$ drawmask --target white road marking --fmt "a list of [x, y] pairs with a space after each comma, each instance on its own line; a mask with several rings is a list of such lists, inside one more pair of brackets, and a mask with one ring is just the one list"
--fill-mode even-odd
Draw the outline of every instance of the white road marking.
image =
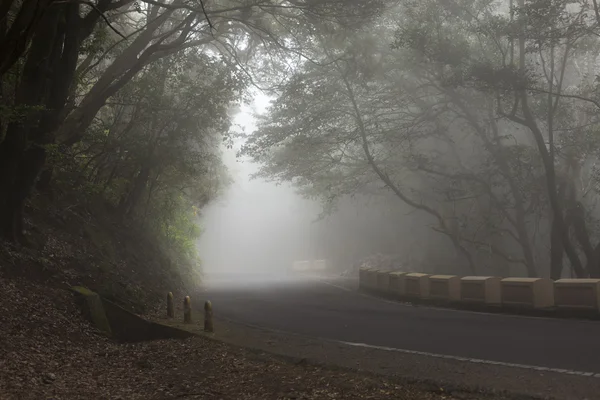
[[313, 279], [319, 282], [342, 290], [347, 291], [354, 292], [354, 290], [338, 285], [325, 281], [323, 279], [315, 277]]
[[[228, 318], [220, 318], [231, 323], [245, 325], [252, 328], [288, 335], [320, 340], [343, 345], [408, 354], [465, 362], [531, 370], [543, 372], [549, 372], [586, 377], [600, 378], [600, 373], [546, 367], [481, 359], [471, 358], [404, 349], [360, 343], [343, 341], [306, 335], [293, 332], [265, 327], [233, 320]], [[317, 282], [321, 283], [346, 291], [352, 292], [358, 295], [384, 302], [407, 307], [412, 306], [406, 304], [384, 299], [325, 281], [322, 277], [304, 275]], [[560, 321], [560, 319], [549, 317], [534, 317], [517, 315], [488, 313], [484, 312], [465, 310], [461, 310], [438, 307], [431, 307], [426, 305], [421, 307], [452, 312], [482, 314], [500, 317], [516, 318], [545, 319], [556, 321]], [[575, 320], [576, 322], [597, 323], [597, 321]]]
[[542, 372], [548, 372], [586, 377], [600, 378], [600, 373], [573, 370], [538, 366], [497, 361], [471, 358], [449, 355], [420, 351], [404, 349], [360, 343], [343, 341], [326, 338], [307, 335], [273, 328], [269, 328], [249, 323], [246, 323], [228, 318], [221, 317], [220, 319], [234, 324], [243, 325], [255, 329], [286, 335], [294, 336], [312, 340], [319, 340], [340, 345], [365, 348], [407, 354], [416, 355], [433, 358], [487, 365], [532, 370]]
[[351, 346], [403, 353], [438, 358], [474, 363], [478, 363], [492, 365], [541, 371], [546, 372], [551, 372], [570, 375], [576, 375], [580, 376], [600, 378], [600, 373], [588, 372], [564, 369], [544, 367], [529, 365], [503, 362], [480, 359], [468, 358], [449, 355], [440, 354], [389, 347], [342, 341], [336, 341], [339, 343]]

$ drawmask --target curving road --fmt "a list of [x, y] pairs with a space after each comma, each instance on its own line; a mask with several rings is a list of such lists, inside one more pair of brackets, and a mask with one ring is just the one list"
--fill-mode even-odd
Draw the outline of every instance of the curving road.
[[521, 317], [439, 309], [399, 304], [370, 297], [311, 279], [296, 279], [256, 277], [237, 282], [219, 280], [208, 286], [206, 293], [220, 316], [239, 322], [279, 330], [328, 339], [474, 359], [594, 373], [600, 373], [600, 322]]

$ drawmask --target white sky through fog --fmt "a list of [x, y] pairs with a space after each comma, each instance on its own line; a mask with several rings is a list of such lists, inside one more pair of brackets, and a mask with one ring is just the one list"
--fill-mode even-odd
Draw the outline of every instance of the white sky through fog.
[[[297, 196], [289, 185], [279, 185], [257, 179], [251, 180], [250, 175], [258, 170], [258, 166], [248, 161], [235, 159], [241, 143], [237, 142], [233, 149], [227, 149], [223, 151], [224, 162], [235, 181], [219, 199], [204, 209], [202, 213], [201, 224], [203, 231], [198, 246], [204, 272], [235, 272], [240, 273], [282, 270], [288, 268], [293, 260], [307, 256], [309, 252], [308, 239], [310, 223], [316, 216], [315, 212], [306, 212], [310, 203]], [[233, 123], [241, 125], [246, 133], [252, 133], [256, 129], [254, 113], [263, 113], [269, 104], [269, 98], [259, 93], [255, 96], [253, 105], [243, 105], [239, 114], [235, 117]]]

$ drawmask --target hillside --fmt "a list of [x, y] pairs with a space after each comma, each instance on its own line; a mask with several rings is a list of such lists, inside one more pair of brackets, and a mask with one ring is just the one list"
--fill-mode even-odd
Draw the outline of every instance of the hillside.
[[175, 293], [184, 293], [200, 281], [199, 271], [195, 269], [196, 265], [179, 263], [168, 248], [134, 221], [124, 222], [110, 204], [100, 199], [94, 203], [73, 203], [66, 199], [58, 201], [39, 194], [30, 202], [26, 210], [25, 227], [28, 246], [15, 245], [0, 241], [0, 266], [5, 277], [19, 277], [57, 287], [80, 285], [86, 286], [118, 304], [138, 314], [152, 311], [170, 290]]

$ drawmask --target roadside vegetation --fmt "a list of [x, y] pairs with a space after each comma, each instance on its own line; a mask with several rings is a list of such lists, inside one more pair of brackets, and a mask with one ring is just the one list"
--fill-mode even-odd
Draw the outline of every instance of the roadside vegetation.
[[103, 295], [142, 312], [165, 292], [195, 287], [201, 280], [201, 256], [195, 249], [203, 228], [197, 223], [204, 207], [220, 195], [231, 181], [221, 159], [221, 150], [232, 143], [231, 121], [241, 104], [251, 100], [249, 89], [263, 84], [273, 88], [275, 75], [286, 71], [290, 56], [298, 53], [316, 32], [345, 29], [367, 21], [382, 9], [379, 1], [358, 2], [353, 0], [280, 4], [272, 1], [225, 0], [205, 4], [201, 1], [162, 1], [103, 0], [94, 1], [8, 0], [0, 6], [0, 231], [2, 246], [0, 258], [15, 274], [43, 275], [71, 284], [86, 284]]
[[507, 276], [600, 278], [600, 242], [598, 198], [599, 98], [598, 73], [600, 15], [596, 1], [443, 1], [394, 2], [381, 17], [352, 33], [320, 34], [304, 49], [309, 56], [283, 85], [257, 133], [249, 138], [243, 153], [264, 164], [260, 176], [296, 184], [307, 196], [319, 199], [332, 214], [351, 197], [361, 200], [356, 209], [369, 215], [384, 234], [358, 235], [343, 242], [345, 248], [361, 247], [389, 253], [391, 249], [421, 261], [419, 265], [438, 263], [432, 272]]

